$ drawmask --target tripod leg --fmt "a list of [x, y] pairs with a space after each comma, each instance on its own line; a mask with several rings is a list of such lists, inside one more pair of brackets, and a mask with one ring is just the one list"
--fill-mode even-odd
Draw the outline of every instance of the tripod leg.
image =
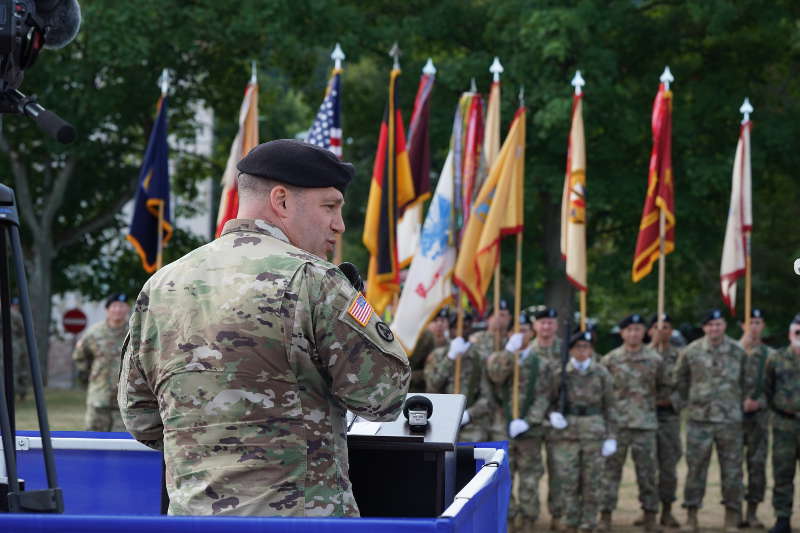
[[[9, 398], [6, 385], [11, 377], [13, 383], [13, 361], [10, 361], [10, 350], [6, 350], [5, 335], [10, 332], [10, 324], [5, 325], [6, 317], [10, 317], [10, 301], [1, 297], [2, 303], [9, 303], [9, 307], [3, 306], [2, 310], [4, 346], [4, 379], [0, 381], [0, 432], [2, 432], [3, 456], [7, 478], [8, 494], [17, 494], [19, 489], [16, 459], [15, 432], [12, 425], [13, 407], [13, 390]], [[0, 262], [3, 266], [1, 272], [5, 274], [6, 290], [8, 281], [7, 272], [7, 254], [5, 229], [0, 229]], [[10, 512], [18, 512], [17, 501], [9, 496], [7, 505]]]
[[0, 250], [2, 254], [2, 260], [0, 260], [0, 307], [2, 311], [0, 326], [2, 330], [3, 373], [7, 406], [11, 432], [13, 436], [16, 430], [15, 421], [15, 373], [13, 351], [11, 335], [10, 294], [7, 258], [7, 237], [5, 231], [0, 231]]

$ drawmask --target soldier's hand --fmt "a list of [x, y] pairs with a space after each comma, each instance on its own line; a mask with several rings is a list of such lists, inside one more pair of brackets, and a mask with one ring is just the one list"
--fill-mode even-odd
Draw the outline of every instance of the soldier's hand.
[[608, 457], [616, 453], [617, 449], [617, 441], [614, 439], [608, 439], [603, 442], [601, 453], [603, 457]]
[[505, 350], [511, 352], [516, 352], [522, 348], [524, 337], [523, 333], [518, 332], [511, 335], [505, 346]]
[[463, 337], [457, 337], [450, 342], [450, 347], [447, 356], [450, 360], [454, 360], [460, 355], [467, 351], [471, 344], [463, 339]]
[[551, 425], [556, 429], [562, 429], [567, 428], [568, 424], [566, 420], [562, 414], [558, 412], [550, 412], [549, 418]]
[[524, 433], [530, 429], [529, 424], [525, 420], [521, 419], [513, 419], [509, 424], [508, 431], [509, 435], [512, 439], [523, 433]]

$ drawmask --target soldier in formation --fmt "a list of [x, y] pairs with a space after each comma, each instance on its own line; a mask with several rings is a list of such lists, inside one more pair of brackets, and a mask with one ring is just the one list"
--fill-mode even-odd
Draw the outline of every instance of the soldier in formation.
[[360, 516], [349, 478], [346, 433], [346, 410], [372, 421], [394, 420], [400, 414], [410, 379], [408, 357], [392, 333], [342, 271], [326, 260], [344, 229], [341, 212], [346, 187], [353, 177], [353, 167], [326, 150], [296, 140], [278, 140], [259, 145], [238, 163], [239, 217], [227, 222], [220, 237], [154, 273], [142, 289], [130, 321], [130, 340], [125, 351], [118, 399], [124, 423], [137, 440], [164, 453], [170, 515]]
[[430, 321], [421, 334], [412, 352], [409, 356], [409, 361], [412, 369], [411, 382], [409, 388], [410, 393], [426, 392], [424, 368], [427, 358], [434, 349], [448, 345], [447, 337], [447, 333], [449, 325], [449, 309], [445, 307], [439, 311], [434, 319]]
[[645, 318], [638, 314], [632, 314], [621, 321], [619, 325], [623, 345], [605, 355], [601, 362], [611, 375], [618, 418], [617, 452], [606, 459], [603, 479], [604, 485], [599, 531], [612, 531], [612, 513], [616, 507], [622, 472], [629, 447], [634, 462], [643, 517], [640, 521], [646, 532], [660, 531], [655, 522], [658, 510], [656, 433], [658, 426], [656, 407], [657, 394], [672, 388], [661, 357], [652, 349], [643, 343], [646, 331]]
[[[31, 385], [30, 368], [28, 357], [27, 345], [23, 320], [19, 308], [18, 300], [15, 297], [11, 302], [10, 312], [11, 332], [11, 342], [13, 358], [14, 390], [18, 400], [23, 401], [27, 396], [28, 391]], [[3, 379], [3, 368], [0, 364], [0, 379]], [[0, 325], [0, 339], [2, 339], [2, 325]]]
[[126, 294], [116, 293], [109, 296], [105, 301], [106, 318], [90, 327], [79, 340], [72, 355], [76, 367], [78, 382], [87, 388], [85, 424], [87, 431], [126, 431], [117, 405], [118, 381], [120, 370], [120, 353], [128, 330], [127, 325], [130, 308]]

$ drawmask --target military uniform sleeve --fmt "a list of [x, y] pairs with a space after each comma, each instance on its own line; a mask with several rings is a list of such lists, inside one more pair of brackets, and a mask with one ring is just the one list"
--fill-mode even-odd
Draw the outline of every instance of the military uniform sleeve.
[[664, 397], [669, 396], [674, 388], [674, 379], [670, 372], [668, 372], [666, 364], [663, 357], [659, 357], [656, 380], [656, 393], [657, 397]]
[[446, 348], [437, 348], [428, 355], [425, 363], [424, 372], [426, 392], [433, 393], [446, 393], [446, 388], [448, 380], [452, 375], [452, 362], [446, 357]]
[[611, 374], [605, 370], [603, 377], [603, 404], [604, 416], [606, 424], [606, 439], [616, 439], [618, 428], [618, 418], [615, 398], [613, 388], [614, 390]]
[[331, 380], [331, 391], [349, 410], [365, 419], [373, 421], [387, 421], [396, 419], [400, 413], [408, 389], [411, 373], [407, 355], [388, 327], [368, 305], [362, 294], [353, 289], [346, 277], [335, 267], [320, 274], [318, 266], [306, 265], [308, 284], [306, 296], [310, 299], [306, 303], [311, 312], [314, 342], [320, 362], [327, 371]]
[[772, 409], [774, 409], [774, 399], [776, 379], [774, 362], [778, 352], [773, 352], [768, 355], [765, 365], [763, 381], [764, 393], [768, 406]]
[[673, 397], [678, 399], [680, 405], [674, 405], [675, 409], [679, 409], [688, 404], [690, 381], [690, 369], [688, 359], [688, 350], [682, 350], [679, 355], [674, 371], [674, 378], [676, 393]]
[[140, 296], [130, 322], [129, 336], [123, 344], [122, 353], [123, 360], [120, 371], [117, 399], [122, 420], [126, 428], [135, 439], [152, 448], [159, 450], [163, 449], [163, 424], [160, 416], [158, 403], [142, 367], [140, 356], [144, 344], [145, 348], [156, 345], [156, 338], [142, 338], [142, 333], [149, 329], [142, 326], [142, 320], [146, 305], [147, 297]]
[[531, 426], [543, 424], [545, 415], [550, 407], [551, 397], [550, 389], [554, 378], [552, 370], [553, 365], [540, 357], [539, 368], [539, 373], [534, 394], [535, 395], [533, 404], [525, 417], [525, 421]]
[[87, 387], [91, 368], [94, 357], [90, 347], [89, 337], [91, 332], [87, 332], [87, 334], [84, 334], [78, 342], [72, 356], [76, 368], [77, 376], [77, 380], [82, 386]]
[[740, 402], [744, 402], [748, 398], [753, 398], [755, 395], [755, 391], [756, 377], [754, 373], [748, 371], [748, 357], [745, 351], [736, 344], [734, 348], [739, 358], [740, 364], [740, 373], [739, 380], [741, 392]]

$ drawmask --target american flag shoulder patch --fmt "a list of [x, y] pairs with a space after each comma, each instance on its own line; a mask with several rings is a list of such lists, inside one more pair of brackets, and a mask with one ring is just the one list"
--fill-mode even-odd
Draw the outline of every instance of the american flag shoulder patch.
[[373, 313], [373, 309], [361, 292], [356, 297], [350, 305], [347, 313], [354, 318], [360, 325], [365, 326], [367, 325]]

